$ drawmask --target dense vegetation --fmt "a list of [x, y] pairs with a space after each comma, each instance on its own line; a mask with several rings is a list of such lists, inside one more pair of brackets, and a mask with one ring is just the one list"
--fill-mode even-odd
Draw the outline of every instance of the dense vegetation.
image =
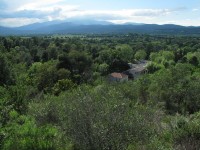
[[[139, 150], [143, 149], [154, 150], [165, 150], [178, 149], [195, 150], [200, 149], [200, 37], [192, 37], [156, 36], [145, 35], [130, 34], [128, 35], [99, 35], [77, 36], [27, 37], [0, 37], [0, 149], [5, 150], [117, 150]], [[107, 78], [109, 73], [125, 71], [128, 67], [127, 63], [143, 59], [149, 60], [148, 69], [148, 74], [142, 75], [139, 79], [121, 83], [108, 83]]]

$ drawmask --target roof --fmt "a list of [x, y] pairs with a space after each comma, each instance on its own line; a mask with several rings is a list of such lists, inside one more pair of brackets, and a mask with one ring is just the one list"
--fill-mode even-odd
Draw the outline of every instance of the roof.
[[144, 67], [138, 67], [130, 69], [133, 70], [136, 72], [141, 72], [147, 69]]
[[144, 60], [142, 61], [138, 61], [137, 64], [130, 64], [132, 63], [129, 64], [131, 68], [130, 69], [123, 72], [123, 73], [128, 74], [128, 75], [137, 73], [142, 72], [147, 69], [146, 68], [146, 67], [148, 63], [148, 61]]
[[111, 76], [115, 78], [124, 78], [128, 77], [128, 76], [122, 73], [118, 73], [114, 72], [115, 73], [111, 73]]
[[140, 61], [136, 64], [132, 64], [131, 70], [130, 68], [129, 71], [140, 72], [144, 71], [146, 68], [148, 61], [142, 60], [144, 61]]
[[146, 70], [146, 68], [140, 67], [137, 68], [133, 68], [123, 72], [126, 74], [133, 74], [137, 73], [142, 72], [145, 70]]

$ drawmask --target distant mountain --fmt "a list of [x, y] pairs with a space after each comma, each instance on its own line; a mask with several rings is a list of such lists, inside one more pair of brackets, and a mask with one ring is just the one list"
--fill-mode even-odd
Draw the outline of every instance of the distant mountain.
[[39, 28], [43, 28], [44, 27], [45, 28], [47, 26], [54, 25], [62, 23], [62, 21], [49, 21], [47, 22], [39, 23], [35, 23], [23, 26], [19, 27], [17, 27], [14, 29], [21, 30], [37, 30]]
[[14, 29], [21, 30], [35, 30], [48, 27], [53, 26], [51, 27], [56, 26], [71, 25], [111, 25], [112, 23], [104, 21], [89, 20], [85, 20], [81, 19], [83, 20], [75, 19], [70, 19], [66, 21], [55, 20], [57, 21], [51, 21], [40, 23], [36, 23], [32, 24], [19, 27], [18, 27]]
[[112, 25], [113, 23], [105, 21], [97, 20], [82, 19], [68, 19], [67, 22], [70, 22], [77, 25]]
[[18, 30], [15, 29], [15, 28], [1, 27], [0, 25], [0, 35], [7, 35], [18, 34], [19, 33]]
[[193, 26], [187, 27], [178, 25], [170, 24], [161, 25], [153, 24], [132, 23], [120, 24], [113, 24], [109, 22], [104, 21], [84, 20], [68, 20], [66, 21], [53, 21], [41, 23], [37, 23], [20, 27], [14, 28], [12, 28], [0, 27], [0, 35], [24, 35], [45, 34], [99, 34], [116, 33], [120, 33], [124, 34], [129, 33], [134, 33], [153, 34], [160, 34], [181, 35], [200, 35], [200, 27], [191, 27]]
[[144, 23], [135, 23], [131, 22], [127, 22], [120, 25], [144, 25]]

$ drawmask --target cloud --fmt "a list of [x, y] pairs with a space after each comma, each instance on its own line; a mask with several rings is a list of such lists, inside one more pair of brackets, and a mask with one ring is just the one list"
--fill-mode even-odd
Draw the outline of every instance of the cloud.
[[[29, 0], [31, 2], [27, 3], [26, 3], [17, 8], [18, 11], [23, 10], [39, 10], [47, 8], [48, 9], [53, 5], [57, 4], [63, 1], [64, 0], [33, 0], [35, 1]], [[49, 8], [48, 7], [49, 5]]]
[[186, 26], [200, 26], [200, 18], [195, 19], [191, 19], [187, 18], [189, 19], [184, 19], [180, 20], [176, 21], [178, 20], [174, 20], [168, 21], [160, 22], [160, 24], [174, 24]]
[[29, 10], [33, 10], [39, 8], [43, 6], [53, 5], [61, 2], [65, 0], [1, 0], [0, 4], [6, 6], [6, 9], [11, 11], [14, 10], [14, 11], [18, 10], [22, 10], [26, 9]]
[[199, 11], [199, 9], [195, 8], [193, 9], [191, 10], [193, 11]]
[[6, 1], [4, 0], [4, 3], [0, 2], [0, 5], [3, 4], [6, 6], [5, 8], [0, 10], [0, 17], [16, 17], [16, 18], [21, 17], [25, 17], [34, 18], [36, 17], [40, 18], [45, 16], [59, 14], [60, 11], [72, 11], [78, 8], [80, 6], [73, 5], [69, 5], [65, 3], [63, 3], [63, 0], [24, 0], [20, 0], [19, 3], [15, 3], [19, 0], [12, 0], [12, 4], [11, 1]]
[[60, 18], [64, 19], [71, 18], [86, 18], [100, 20], [107, 20], [124, 19], [130, 19], [134, 17], [150, 17], [148, 18], [163, 16], [167, 15], [171, 13], [171, 10], [165, 9], [124, 9], [120, 10], [79, 10], [67, 12], [63, 11], [62, 12], [60, 15]]
[[[62, 17], [60, 17], [63, 12], [68, 13], [66, 12], [71, 12], [77, 9], [80, 6], [74, 5], [69, 5], [65, 3], [62, 3], [65, 1], [61, 0], [17, 0], [7, 1], [3, 0], [0, 2], [0, 6], [4, 5], [3, 9], [0, 9], [0, 25], [3, 26], [7, 26], [11, 27], [15, 26], [19, 26], [28, 24], [33, 23], [37, 21], [47, 21], [60, 19]], [[20, 19], [20, 22], [16, 21]]]
[[43, 20], [36, 18], [0, 18], [0, 25], [3, 26], [12, 27], [21, 26], [34, 23], [39, 22], [43, 22]]
[[[139, 17], [147, 18], [147, 17], [151, 18], [154, 17], [165, 16], [173, 12], [174, 11], [172, 11], [168, 9], [132, 9], [112, 10], [82, 10], [77, 6], [73, 6], [65, 5], [63, 6], [57, 5], [54, 7], [43, 7], [37, 10], [35, 9], [31, 9], [27, 10], [27, 9], [22, 10], [18, 10], [14, 12], [8, 13], [7, 12], [1, 13], [0, 17], [5, 19], [6, 21], [6, 18], [27, 18], [35, 20], [36, 17], [40, 20], [48, 21], [49, 20], [65, 20], [73, 18], [82, 19], [106, 20], [111, 20], [122, 19], [127, 20]], [[31, 22], [29, 21], [28, 20], [27, 24]], [[1, 20], [0, 23], [2, 25]], [[19, 26], [18, 24], [15, 25]]]
[[2, 12], [0, 15], [1, 18], [21, 18], [19, 17], [23, 18], [25, 17], [32, 18], [41, 18], [45, 17], [49, 15], [53, 15], [60, 14], [58, 13], [62, 10], [58, 8], [56, 8], [49, 11], [35, 10], [25, 10], [17, 11], [13, 13], [14, 12]]
[[71, 5], [65, 0], [11, 0], [13, 1], [5, 0], [1, 0], [0, 5], [4, 6], [3, 9], [0, 9], [0, 25], [7, 26], [19, 26], [37, 22], [57, 20], [79, 19], [102, 20], [118, 23], [126, 21], [129, 22], [149, 22], [149, 20], [155, 20], [155, 18], [164, 17], [178, 11], [183, 11], [186, 7], [182, 7], [173, 9], [130, 9], [108, 10], [99, 10], [93, 9], [83, 10], [81, 6], [75, 5]]
[[175, 20], [167, 20], [169, 21], [158, 20], [154, 18], [143, 18], [143, 19], [139, 17], [138, 18], [134, 18], [134, 22], [133, 19], [128, 20], [124, 19], [120, 20], [111, 20], [109, 21], [117, 24], [129, 23], [133, 22], [136, 23], [142, 23], [151, 24], [155, 24], [156, 21], [156, 24], [162, 25], [165, 24], [173, 24], [185, 26], [200, 26], [200, 18], [199, 18], [195, 20], [191, 19]]
[[171, 13], [172, 11], [168, 9], [139, 9], [137, 10], [130, 10], [132, 16], [154, 16], [152, 17], [157, 16], [167, 15]]

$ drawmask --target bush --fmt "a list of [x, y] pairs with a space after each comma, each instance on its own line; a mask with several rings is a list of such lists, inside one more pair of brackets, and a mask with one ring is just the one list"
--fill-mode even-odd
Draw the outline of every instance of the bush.
[[116, 85], [102, 85], [95, 88], [90, 87], [86, 86], [82, 86], [72, 91], [63, 93], [58, 97], [47, 97], [46, 100], [37, 104], [31, 104], [29, 113], [34, 116], [35, 116], [38, 122], [44, 121], [40, 118], [47, 118], [51, 116], [45, 123], [51, 123], [56, 117], [54, 124], [59, 125], [68, 137], [72, 140], [75, 145], [75, 148], [84, 150], [105, 149], [111, 149], [122, 150], [127, 148], [129, 144], [134, 142], [138, 142], [142, 144], [147, 144], [149, 140], [153, 135], [157, 134], [155, 127], [159, 126], [160, 120], [160, 114], [156, 114], [160, 111], [155, 111], [151, 106], [151, 108], [137, 104], [137, 100], [129, 99], [135, 97], [131, 94], [131, 90], [126, 92], [129, 96], [124, 95], [124, 92], [119, 90], [124, 86], [128, 86], [126, 84], [122, 84], [118, 86]]
[[197, 114], [192, 115], [189, 117], [183, 117], [179, 116], [175, 119], [177, 119], [177, 125], [174, 132], [172, 133], [174, 136], [174, 142], [175, 140], [174, 146], [177, 150], [178, 149], [195, 150], [200, 149], [200, 113], [195, 113]]
[[[3, 138], [3, 141], [1, 147], [2, 150], [68, 150], [73, 146], [69, 143], [65, 143], [67, 142], [62, 139], [62, 134], [60, 133], [58, 129], [50, 125], [47, 125], [38, 127], [33, 119], [29, 117], [23, 116], [19, 116], [16, 111], [12, 111], [10, 114], [11, 121], [9, 122], [7, 126], [2, 129], [1, 130], [1, 134]], [[69, 145], [64, 145], [67, 144]]]

